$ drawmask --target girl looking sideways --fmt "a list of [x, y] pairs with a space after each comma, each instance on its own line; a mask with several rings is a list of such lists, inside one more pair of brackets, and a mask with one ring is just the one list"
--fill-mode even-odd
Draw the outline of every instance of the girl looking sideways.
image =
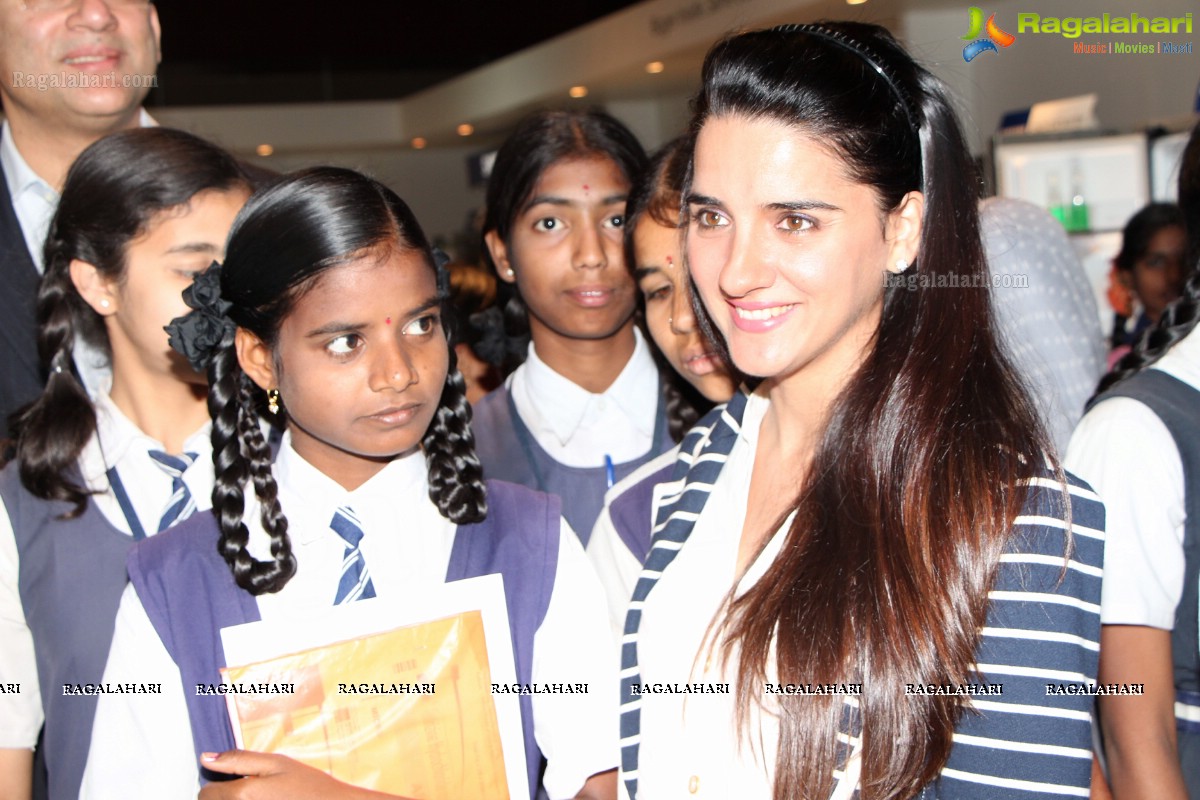
[[[172, 324], [173, 343], [208, 372], [215, 482], [212, 513], [199, 515], [129, 557], [131, 585], [122, 602], [105, 680], [162, 683], [163, 695], [104, 695], [99, 705], [94, 739], [82, 797], [194, 797], [198, 779], [233, 772], [253, 777], [206, 788], [206, 797], [375, 797], [283, 756], [213, 753], [232, 749], [234, 741], [223, 698], [191, 693], [194, 684], [221, 683], [220, 629], [249, 621], [295, 619], [311, 610], [497, 572], [503, 577], [518, 680], [524, 683], [569, 680], [601, 687], [615, 683], [602, 592], [577, 542], [560, 520], [557, 498], [482, 478], [469, 425], [470, 413], [443, 316], [448, 286], [410, 209], [388, 188], [353, 171], [322, 167], [294, 174], [253, 198], [234, 224], [224, 264], [189, 290], [190, 314]], [[550, 797], [611, 797], [615, 791], [614, 697], [599, 690], [588, 694], [520, 697], [529, 797], [542, 785]], [[286, 431], [274, 464], [253, 417], [263, 403], [286, 421]]]

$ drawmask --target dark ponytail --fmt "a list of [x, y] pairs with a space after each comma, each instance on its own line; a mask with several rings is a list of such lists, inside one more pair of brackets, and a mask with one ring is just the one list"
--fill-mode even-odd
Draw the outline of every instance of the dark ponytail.
[[466, 397], [465, 382], [457, 367], [455, 350], [450, 347], [448, 371], [439, 406], [422, 442], [428, 465], [429, 496], [444, 517], [458, 524], [482, 521], [486, 515], [486, 501], [481, 464], [475, 451], [473, 432], [470, 426], [472, 411]]
[[78, 337], [112, 358], [104, 321], [80, 296], [71, 278], [70, 265], [74, 259], [88, 263], [110, 282], [119, 282], [124, 272], [127, 243], [144, 233], [160, 213], [186, 205], [198, 193], [209, 190], [227, 190], [249, 184], [233, 157], [214, 145], [185, 132], [164, 128], [148, 128], [117, 133], [99, 140], [83, 151], [68, 172], [59, 205], [50, 226], [44, 252], [45, 273], [37, 296], [38, 352], [48, 379], [41, 396], [15, 416], [16, 455], [23, 485], [36, 497], [70, 503], [69, 517], [83, 513], [88, 493], [73, 468], [81, 452], [96, 431], [95, 411], [87, 392], [73, 373], [74, 344]]
[[[208, 404], [211, 417], [214, 472], [213, 509], [221, 532], [218, 550], [230, 567], [238, 585], [255, 595], [280, 590], [295, 573], [296, 565], [287, 531], [288, 525], [278, 502], [278, 490], [271, 471], [272, 457], [262, 432], [256, 408], [257, 388], [241, 368], [234, 348], [232, 332], [227, 332], [208, 368], [210, 386]], [[249, 531], [243, 519], [245, 510], [245, 486], [252, 481], [262, 509], [261, 522], [271, 541], [272, 561], [258, 561], [248, 553]]]
[[[280, 591], [294, 575], [296, 567], [267, 444], [261, 432], [258, 411], [264, 404], [264, 394], [240, 368], [235, 349], [235, 328], [244, 328], [274, 351], [281, 326], [298, 298], [324, 271], [353, 261], [368, 251], [389, 246], [421, 253], [429, 270], [437, 270], [429, 243], [408, 206], [387, 187], [354, 171], [324, 166], [297, 172], [253, 196], [234, 221], [223, 266], [201, 276], [184, 297], [195, 311], [171, 323], [172, 345], [196, 364], [207, 365], [215, 474], [213, 509], [220, 531], [218, 549], [240, 587], [254, 595]], [[486, 516], [486, 491], [470, 428], [471, 411], [450, 343], [449, 370], [437, 410], [422, 442], [428, 465], [430, 497], [444, 517], [459, 524], [480, 521]], [[271, 561], [258, 561], [248, 551], [249, 531], [244, 521], [246, 487], [250, 482], [262, 509], [262, 524], [271, 541]], [[453, 320], [447, 280], [438, 280], [444, 319]]]

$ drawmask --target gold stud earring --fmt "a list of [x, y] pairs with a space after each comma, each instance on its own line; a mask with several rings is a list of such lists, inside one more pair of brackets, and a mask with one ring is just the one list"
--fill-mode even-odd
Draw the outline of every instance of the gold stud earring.
[[280, 392], [276, 387], [267, 392], [268, 410], [273, 416], [279, 412], [280, 404]]

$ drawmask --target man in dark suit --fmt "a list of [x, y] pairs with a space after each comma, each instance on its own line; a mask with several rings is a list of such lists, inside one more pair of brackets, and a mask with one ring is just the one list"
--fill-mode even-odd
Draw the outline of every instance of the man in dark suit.
[[151, 0], [0, 0], [0, 99], [6, 119], [0, 134], [0, 295], [0, 438], [6, 436], [8, 415], [40, 392], [44, 379], [37, 356], [35, 305], [42, 246], [68, 168], [81, 151], [105, 134], [150, 123], [141, 105], [153, 82], [160, 55], [160, 29], [156, 10]]

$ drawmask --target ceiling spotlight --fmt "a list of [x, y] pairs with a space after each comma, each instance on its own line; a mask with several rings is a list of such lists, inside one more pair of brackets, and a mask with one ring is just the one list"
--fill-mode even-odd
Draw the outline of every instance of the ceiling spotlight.
[[469, 123], [464, 123], [459, 125], [458, 124], [456, 131], [458, 135], [464, 137], [472, 135], [474, 132], [474, 127]]
[[858, 5], [863, 4], [867, 2], [867, 0], [846, 0], [847, 5]]
[[657, 74], [663, 72], [665, 68], [663, 61], [653, 61], [646, 64], [645, 69], [646, 72], [652, 74]]
[[257, 146], [256, 151], [257, 155], [264, 157], [269, 157], [274, 153], [274, 149], [272, 145], [264, 143]]
[[422, 137], [416, 137], [411, 140], [411, 146], [415, 149], [421, 149], [425, 148], [427, 144], [427, 140]]
[[578, 99], [581, 98], [586, 97], [588, 93], [588, 87], [581, 85], [570, 87], [569, 92], [570, 97]]

